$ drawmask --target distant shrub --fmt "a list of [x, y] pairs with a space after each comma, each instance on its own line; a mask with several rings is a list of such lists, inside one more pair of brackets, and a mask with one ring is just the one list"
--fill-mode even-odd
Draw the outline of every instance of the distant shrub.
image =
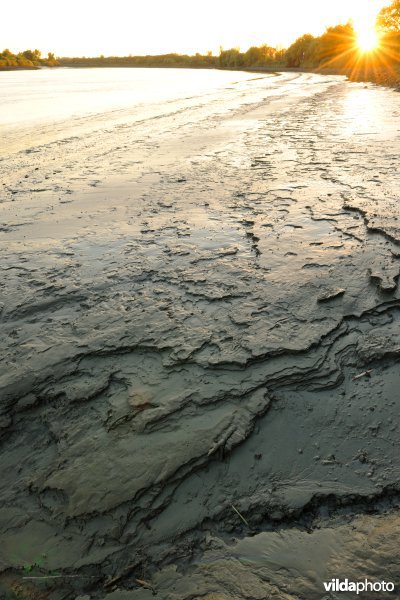
[[44, 59], [41, 57], [41, 53], [38, 49], [32, 50], [26, 50], [18, 54], [14, 54], [8, 49], [4, 49], [0, 54], [0, 68], [4, 69], [11, 68], [36, 68], [42, 66], [55, 66], [59, 64], [53, 53], [48, 53], [48, 57]]

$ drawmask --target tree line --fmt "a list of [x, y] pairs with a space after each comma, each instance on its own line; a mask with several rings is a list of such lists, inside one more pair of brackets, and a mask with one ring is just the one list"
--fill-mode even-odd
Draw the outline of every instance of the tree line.
[[106, 57], [102, 55], [98, 57], [65, 57], [59, 59], [59, 65], [67, 67], [157, 67], [161, 68], [165, 67], [180, 68], [217, 68], [217, 58], [210, 52], [205, 55], [197, 54], [191, 56], [174, 53], [159, 55], [134, 56], [130, 55], [125, 57], [115, 56]]
[[60, 59], [60, 65], [85, 67], [96, 66], [177, 67], [272, 70], [282, 68], [300, 68], [314, 70], [318, 69], [347, 74], [355, 78], [370, 78], [373, 74], [377, 79], [379, 72], [388, 74], [392, 70], [399, 79], [398, 70], [400, 62], [400, 0], [394, 0], [391, 4], [382, 9], [377, 18], [377, 28], [381, 37], [379, 52], [361, 55], [357, 43], [357, 35], [351, 22], [330, 27], [320, 36], [304, 34], [286, 49], [277, 49], [265, 44], [258, 47], [254, 46], [242, 53], [239, 48], [221, 49], [218, 57], [209, 52], [205, 55], [197, 54], [193, 56], [176, 54], [119, 57], [69, 58]]
[[6, 49], [0, 55], [0, 68], [36, 68], [41, 66], [92, 67], [158, 67], [243, 69], [276, 70], [284, 68], [319, 70], [328, 70], [338, 73], [345, 73], [355, 79], [366, 79], [391, 83], [390, 76], [400, 82], [399, 68], [400, 62], [400, 0], [394, 0], [391, 4], [382, 9], [377, 18], [377, 27], [381, 36], [379, 51], [361, 55], [357, 43], [356, 33], [351, 22], [330, 27], [320, 36], [304, 34], [286, 49], [276, 49], [265, 44], [258, 47], [254, 46], [242, 53], [239, 48], [221, 49], [218, 57], [209, 52], [204, 55], [198, 53], [190, 56], [174, 53], [159, 55], [116, 57], [118, 56], [80, 57], [56, 59], [53, 53], [49, 53], [47, 58], [43, 58], [38, 50], [29, 50], [15, 55]]
[[357, 35], [351, 22], [330, 27], [320, 36], [314, 36], [310, 34], [304, 34], [285, 50], [278, 50], [265, 45], [260, 47], [252, 47], [243, 54], [236, 48], [221, 51], [218, 60], [218, 66], [224, 68], [265, 68], [272, 67], [299, 68], [329, 70], [333, 72], [345, 73], [360, 78], [381, 72], [391, 73], [400, 79], [398, 71], [400, 64], [400, 0], [395, 0], [390, 4], [382, 9], [377, 18], [376, 27], [380, 37], [379, 48], [374, 52], [361, 54], [357, 44]]

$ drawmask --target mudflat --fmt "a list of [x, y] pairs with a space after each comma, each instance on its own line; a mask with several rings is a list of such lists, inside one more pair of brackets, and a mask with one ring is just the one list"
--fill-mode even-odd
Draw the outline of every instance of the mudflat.
[[1, 366], [0, 589], [5, 595], [23, 591], [25, 598], [147, 599], [156, 594], [165, 600], [330, 599], [322, 583], [337, 578], [399, 582], [399, 486], [400, 231], [399, 210], [400, 95], [392, 90], [348, 82], [342, 77], [288, 73], [237, 80], [233, 72], [228, 86], [166, 102], [164, 109], [147, 106], [145, 118], [128, 107], [19, 129], [0, 155]]

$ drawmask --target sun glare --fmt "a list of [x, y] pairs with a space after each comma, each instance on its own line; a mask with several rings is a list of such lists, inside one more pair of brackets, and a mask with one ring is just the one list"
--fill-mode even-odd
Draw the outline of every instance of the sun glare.
[[357, 45], [359, 49], [362, 53], [370, 52], [378, 48], [379, 44], [379, 38], [375, 27], [368, 26], [370, 27], [360, 28], [357, 32]]

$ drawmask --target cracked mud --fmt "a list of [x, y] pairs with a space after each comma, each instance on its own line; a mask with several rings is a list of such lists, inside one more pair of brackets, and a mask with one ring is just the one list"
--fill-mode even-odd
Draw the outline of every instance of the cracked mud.
[[400, 293], [399, 154], [400, 96], [393, 91], [349, 83], [338, 77], [286, 74], [242, 82], [211, 98], [202, 97], [175, 107], [157, 119], [131, 122], [128, 111], [106, 126], [100, 120], [81, 136], [78, 121], [72, 134], [41, 140], [0, 156], [1, 272], [1, 436], [0, 591], [34, 599], [93, 598], [124, 599], [207, 600], [321, 600], [325, 594], [322, 582], [335, 577], [400, 581], [399, 514]]

